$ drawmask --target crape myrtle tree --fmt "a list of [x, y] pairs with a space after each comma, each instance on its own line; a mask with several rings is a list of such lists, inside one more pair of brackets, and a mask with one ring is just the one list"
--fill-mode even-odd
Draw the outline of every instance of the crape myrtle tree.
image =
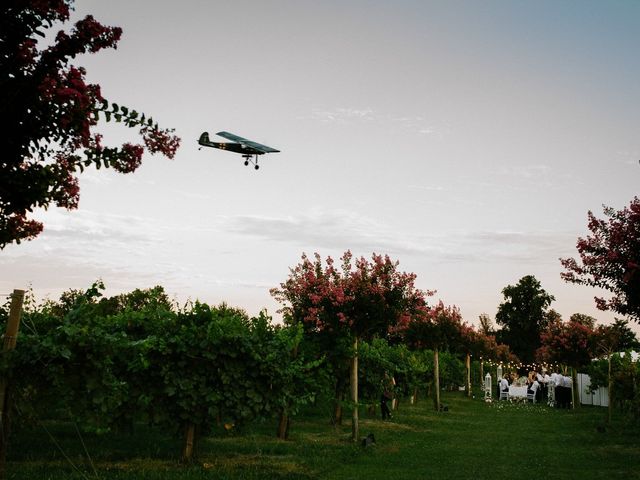
[[588, 327], [589, 328], [594, 329], [596, 325], [597, 321], [594, 317], [585, 314], [579, 313], [575, 313], [570, 316], [570, 321], [575, 322]]
[[595, 330], [595, 353], [599, 355], [605, 354], [607, 358], [607, 382], [609, 401], [607, 421], [611, 422], [614, 394], [614, 385], [612, 373], [612, 356], [617, 352], [632, 349], [637, 349], [640, 345], [634, 332], [628, 326], [628, 321], [620, 319], [616, 319], [614, 323], [610, 325], [599, 325]]
[[607, 382], [609, 401], [607, 416], [607, 422], [610, 423], [612, 417], [613, 397], [612, 364], [611, 357], [618, 349], [621, 342], [620, 330], [616, 330], [614, 326], [610, 325], [605, 326], [601, 325], [596, 330], [595, 334], [596, 352], [607, 356]]
[[534, 361], [535, 353], [540, 346], [540, 334], [545, 328], [550, 320], [546, 310], [555, 298], [544, 290], [538, 280], [533, 275], [527, 275], [519, 280], [516, 285], [509, 285], [502, 290], [505, 301], [499, 305], [496, 317], [496, 322], [503, 327], [497, 334], [498, 342], [508, 344], [511, 350], [523, 363], [530, 363]]
[[482, 339], [480, 335], [473, 326], [465, 322], [460, 325], [459, 336], [459, 346], [458, 348], [465, 358], [465, 367], [466, 371], [465, 380], [465, 389], [468, 397], [471, 397], [472, 393], [471, 388], [471, 357], [474, 355], [479, 356], [482, 351], [483, 347]]
[[[95, 53], [106, 48], [115, 48], [122, 34], [121, 28], [104, 26], [89, 15], [76, 23], [70, 31], [60, 30], [52, 41], [40, 44], [47, 30], [69, 20], [74, 0], [4, 0], [0, 9], [0, 116], [4, 121], [0, 139], [3, 150], [0, 161], [0, 248], [36, 237], [44, 226], [28, 216], [34, 208], [54, 205], [69, 209], [77, 209], [79, 198], [78, 174], [89, 166], [112, 168], [123, 173], [133, 172], [139, 167], [145, 150], [173, 158], [180, 141], [170, 130], [160, 129], [152, 119], [125, 106], [109, 102], [103, 96], [99, 85], [86, 83], [84, 68], [72, 65], [71, 61], [81, 54]], [[100, 120], [115, 121], [138, 130], [142, 140], [140, 144], [126, 143], [119, 147], [103, 146], [101, 135], [94, 131]]]
[[[307, 335], [323, 337], [327, 350], [331, 349], [347, 340], [350, 344], [350, 376], [351, 398], [353, 402], [352, 433], [353, 441], [358, 439], [358, 342], [378, 337], [383, 338], [390, 334], [405, 329], [411, 319], [424, 314], [427, 308], [425, 297], [431, 293], [415, 288], [415, 274], [402, 272], [398, 268], [399, 263], [387, 257], [373, 253], [371, 260], [362, 257], [354, 259], [351, 251], [343, 253], [340, 267], [336, 267], [332, 258], [327, 256], [325, 262], [317, 252], [312, 260], [303, 253], [301, 262], [290, 270], [289, 278], [277, 288], [272, 289], [271, 293], [283, 306], [282, 312], [289, 321], [302, 324]], [[341, 370], [335, 370], [338, 375]]]
[[567, 322], [556, 321], [549, 324], [541, 334], [541, 347], [536, 351], [537, 362], [557, 363], [571, 367], [573, 386], [573, 404], [574, 408], [579, 405], [576, 387], [576, 374], [578, 368], [588, 365], [593, 357], [595, 336], [594, 330], [590, 326], [571, 320]]
[[433, 349], [434, 356], [433, 367], [434, 395], [434, 406], [436, 411], [440, 411], [440, 376], [439, 355], [440, 351], [454, 347], [459, 344], [460, 333], [462, 318], [459, 308], [455, 306], [447, 306], [440, 300], [435, 306], [430, 307], [427, 311], [413, 317], [408, 326], [405, 333], [405, 339], [412, 348], [421, 349]]
[[595, 297], [596, 306], [602, 310], [609, 310], [628, 317], [636, 322], [640, 322], [640, 198], [634, 197], [629, 206], [617, 211], [610, 207], [603, 206], [604, 213], [607, 218], [603, 219], [596, 218], [592, 212], [588, 211], [588, 227], [590, 234], [585, 238], [579, 238], [576, 246], [580, 259], [571, 258], [560, 259], [565, 270], [560, 276], [567, 282], [601, 288], [612, 293], [611, 298]]
[[485, 356], [491, 356], [497, 347], [496, 341], [494, 336], [485, 334], [481, 331], [476, 330], [473, 326], [466, 323], [461, 323], [459, 334], [459, 350], [465, 356], [466, 378], [466, 392], [470, 398], [472, 394], [471, 379], [471, 358], [475, 356], [479, 360], [480, 370], [480, 380], [483, 381], [484, 376], [483, 361]]

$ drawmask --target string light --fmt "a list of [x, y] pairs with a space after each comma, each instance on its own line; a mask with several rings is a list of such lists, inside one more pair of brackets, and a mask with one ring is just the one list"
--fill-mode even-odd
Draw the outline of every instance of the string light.
[[555, 363], [545, 362], [539, 363], [505, 362], [489, 360], [485, 360], [483, 363], [491, 367], [498, 366], [509, 369], [515, 368], [519, 369], [524, 368], [537, 371], [543, 368], [549, 370], [557, 369], [561, 367], [560, 363]]

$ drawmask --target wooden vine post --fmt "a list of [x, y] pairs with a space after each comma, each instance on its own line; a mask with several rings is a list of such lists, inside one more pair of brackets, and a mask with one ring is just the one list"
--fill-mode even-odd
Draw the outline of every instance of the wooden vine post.
[[440, 389], [439, 366], [439, 355], [438, 348], [434, 348], [434, 404], [436, 411], [440, 412]]
[[[11, 405], [10, 398], [10, 390], [7, 377], [3, 377], [0, 381], [0, 479], [4, 479], [6, 475], [6, 456], [10, 425], [10, 416], [9, 414]], [[3, 355], [7, 355], [11, 350], [15, 349], [19, 327], [22, 308], [25, 291], [16, 289], [11, 296], [11, 300], [9, 316], [4, 337], [3, 348]]]
[[354, 351], [354, 355], [352, 359], [351, 370], [351, 397], [353, 403], [352, 420], [352, 441], [357, 442], [359, 434], [358, 400], [358, 339], [356, 335], [353, 346]]
[[613, 400], [612, 393], [613, 381], [612, 377], [611, 350], [607, 351], [608, 371], [608, 398], [609, 396], [608, 407], [607, 422], [609, 425], [611, 424]]
[[468, 353], [467, 351], [465, 360], [466, 374], [466, 384], [467, 396], [470, 397], [472, 396], [471, 385], [471, 356], [469, 352]]

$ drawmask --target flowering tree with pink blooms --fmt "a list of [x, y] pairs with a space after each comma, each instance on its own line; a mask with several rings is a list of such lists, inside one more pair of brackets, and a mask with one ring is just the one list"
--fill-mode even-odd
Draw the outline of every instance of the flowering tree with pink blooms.
[[354, 405], [353, 411], [352, 436], [354, 440], [358, 438], [358, 389], [357, 385], [358, 357], [358, 342], [399, 332], [406, 329], [412, 319], [425, 314], [428, 309], [425, 298], [432, 293], [415, 288], [415, 274], [398, 271], [398, 261], [393, 261], [387, 256], [373, 254], [370, 261], [363, 257], [355, 259], [349, 250], [341, 257], [341, 265], [337, 267], [330, 256], [323, 262], [320, 255], [316, 253], [313, 261], [304, 254], [301, 262], [290, 270], [289, 278], [270, 293], [284, 306], [281, 311], [289, 322], [302, 323], [307, 334], [323, 337], [329, 350], [347, 340], [352, 344], [350, 376], [351, 394]]
[[628, 317], [636, 322], [640, 322], [640, 198], [635, 197], [627, 208], [617, 211], [610, 207], [603, 206], [606, 219], [599, 219], [589, 210], [588, 215], [588, 227], [591, 233], [585, 238], [578, 238], [577, 249], [581, 259], [567, 258], [560, 260], [565, 270], [560, 276], [567, 282], [597, 287], [611, 292], [613, 296], [609, 299], [595, 297], [597, 307], [602, 310], [610, 310]]
[[[90, 166], [111, 168], [122, 173], [134, 172], [141, 163], [144, 150], [173, 158], [180, 141], [170, 130], [162, 129], [150, 118], [128, 107], [109, 102], [103, 96], [99, 85], [85, 83], [85, 69], [69, 63], [78, 55], [98, 52], [105, 48], [115, 48], [122, 34], [121, 28], [104, 26], [89, 15], [75, 24], [71, 31], [59, 31], [49, 46], [40, 46], [39, 41], [54, 24], [69, 21], [73, 0], [4, 0], [0, 9], [0, 115], [4, 122], [1, 140], [3, 151], [0, 168], [0, 248], [34, 238], [43, 230], [43, 224], [28, 217], [34, 208], [54, 205], [69, 209], [77, 209], [79, 198], [78, 173]], [[140, 144], [126, 143], [119, 147], [103, 146], [101, 135], [94, 130], [100, 120], [115, 121], [138, 130], [142, 140]]]
[[[550, 323], [541, 334], [541, 346], [536, 353], [537, 362], [558, 363], [572, 368], [572, 376], [575, 387], [575, 377], [578, 368], [587, 365], [593, 357], [596, 338], [594, 330], [588, 326], [574, 320], [568, 322], [556, 321]], [[573, 404], [575, 408], [579, 403], [576, 398], [576, 389], [574, 388], [574, 395]]]
[[491, 356], [497, 347], [496, 341], [494, 336], [487, 335], [482, 332], [475, 329], [474, 326], [464, 322], [460, 324], [459, 333], [459, 351], [465, 356], [466, 376], [466, 392], [470, 398], [472, 394], [471, 381], [471, 357], [474, 356], [480, 360], [480, 376], [482, 382], [483, 376], [483, 365], [482, 360], [483, 356]]
[[436, 305], [427, 309], [423, 314], [414, 316], [405, 331], [405, 338], [408, 344], [415, 348], [432, 348], [434, 352], [434, 405], [436, 410], [440, 411], [440, 384], [439, 361], [439, 352], [444, 349], [450, 348], [452, 349], [459, 345], [462, 322], [462, 317], [458, 306], [447, 306], [440, 300]]

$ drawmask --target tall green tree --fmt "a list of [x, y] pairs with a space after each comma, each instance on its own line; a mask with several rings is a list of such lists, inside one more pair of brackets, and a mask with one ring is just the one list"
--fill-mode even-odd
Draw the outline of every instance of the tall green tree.
[[591, 329], [595, 328], [597, 321], [594, 317], [585, 314], [579, 313], [575, 313], [570, 316], [570, 321], [583, 325]]
[[540, 334], [546, 327], [548, 323], [547, 309], [555, 298], [544, 290], [538, 280], [533, 275], [527, 275], [519, 280], [516, 285], [509, 285], [502, 290], [504, 302], [499, 305], [496, 317], [496, 322], [503, 327], [498, 333], [499, 341], [510, 346], [511, 351], [517, 355], [524, 362], [532, 362], [535, 358], [535, 352], [540, 346]]
[[495, 333], [492, 321], [488, 314], [482, 313], [479, 317], [479, 331], [485, 335], [494, 335]]
[[617, 340], [617, 347], [619, 351], [628, 350], [636, 350], [640, 349], [640, 343], [634, 331], [629, 326], [629, 321], [627, 320], [616, 318], [613, 324], [610, 326]]

